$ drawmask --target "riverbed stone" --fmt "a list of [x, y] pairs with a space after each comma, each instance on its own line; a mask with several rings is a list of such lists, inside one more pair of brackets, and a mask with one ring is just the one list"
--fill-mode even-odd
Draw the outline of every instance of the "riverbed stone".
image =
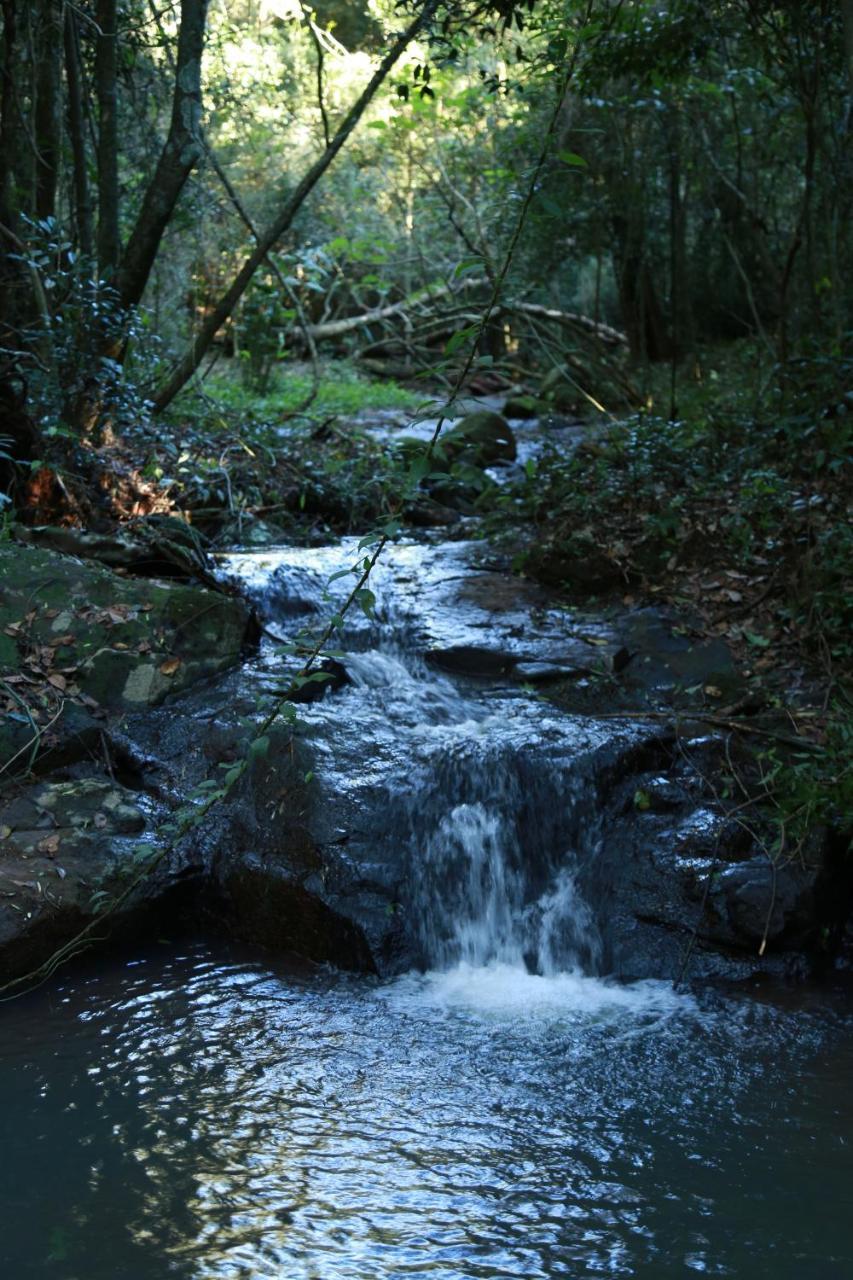
[[549, 408], [547, 402], [528, 394], [516, 394], [507, 399], [504, 405], [503, 414], [507, 419], [528, 420], [537, 418]]

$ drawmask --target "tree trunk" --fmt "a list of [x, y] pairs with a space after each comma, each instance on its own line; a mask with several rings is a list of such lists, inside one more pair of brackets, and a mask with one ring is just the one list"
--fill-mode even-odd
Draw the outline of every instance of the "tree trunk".
[[347, 114], [329, 145], [299, 183], [271, 224], [261, 233], [256, 246], [233, 281], [206, 319], [167, 383], [159, 390], [154, 400], [155, 411], [161, 411], [171, 402], [197, 369], [220, 327], [232, 313], [258, 268], [287, 229], [317, 183], [343, 146], [392, 68], [407, 47], [434, 15], [440, 0], [428, 0], [419, 14], [404, 32], [399, 35], [362, 94]]
[[146, 285], [163, 235], [188, 177], [203, 151], [200, 129], [201, 111], [201, 69], [208, 0], [181, 0], [181, 19], [175, 73], [175, 81], [170, 128], [154, 174], [147, 188], [139, 215], [123, 256], [118, 276], [119, 295], [123, 306], [131, 307], [140, 301]]
[[59, 161], [61, 150], [61, 94], [62, 0], [43, 0], [38, 18], [37, 35], [37, 58], [33, 123], [36, 155], [35, 186], [35, 212], [38, 219], [46, 219], [55, 216]]
[[86, 260], [93, 258], [93, 231], [91, 198], [88, 178], [83, 105], [83, 88], [79, 52], [77, 20], [73, 9], [69, 6], [65, 10], [64, 43], [68, 107], [68, 130], [71, 146], [73, 166], [74, 208], [78, 250]]
[[117, 270], [120, 254], [118, 158], [117, 75], [118, 47], [117, 16], [117, 0], [97, 0], [96, 17], [99, 28], [96, 40], [95, 83], [98, 106], [98, 143], [97, 148], [98, 206], [97, 255], [100, 276], [105, 279], [113, 279]]
[[853, 127], [853, 0], [842, 0], [845, 63], [848, 81], [848, 105], [845, 126], [848, 131]]
[[16, 167], [17, 127], [15, 92], [16, 65], [18, 53], [17, 46], [17, 0], [2, 0], [3, 34], [2, 57], [2, 83], [0, 87], [0, 222], [14, 232], [18, 211], [18, 203], [14, 197], [14, 179]]
[[672, 344], [668, 333], [658, 295], [646, 260], [643, 225], [630, 215], [612, 214], [614, 265], [624, 326], [632, 355], [635, 359], [646, 359], [653, 362], [666, 360], [672, 357]]

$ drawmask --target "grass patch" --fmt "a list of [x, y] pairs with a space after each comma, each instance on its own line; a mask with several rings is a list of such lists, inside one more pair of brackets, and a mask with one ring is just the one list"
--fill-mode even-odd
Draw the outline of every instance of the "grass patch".
[[[204, 384], [206, 397], [232, 412], [237, 412], [258, 422], [277, 421], [301, 412], [313, 390], [314, 382], [310, 367], [296, 364], [279, 366], [273, 375], [269, 389], [263, 393], [250, 390], [239, 377], [239, 369], [214, 372]], [[423, 393], [414, 391], [393, 381], [370, 379], [347, 361], [332, 361], [321, 364], [319, 386], [309, 408], [312, 417], [335, 415], [354, 415], [375, 410], [415, 410], [423, 402]], [[193, 393], [189, 392], [177, 405], [176, 412], [181, 415], [189, 409]]]

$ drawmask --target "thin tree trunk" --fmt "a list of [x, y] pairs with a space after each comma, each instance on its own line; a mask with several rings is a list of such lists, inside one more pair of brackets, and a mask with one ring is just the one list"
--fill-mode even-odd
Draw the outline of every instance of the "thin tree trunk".
[[37, 60], [33, 125], [36, 149], [35, 192], [35, 211], [38, 219], [52, 218], [55, 214], [59, 163], [61, 148], [61, 89], [62, 7], [61, 0], [43, 0], [37, 28]]
[[17, 0], [2, 0], [3, 32], [2, 61], [2, 84], [0, 88], [0, 222], [13, 230], [18, 212], [17, 202], [14, 198], [14, 176], [16, 167], [17, 133], [15, 107], [15, 77], [17, 54]]
[[311, 192], [352, 133], [370, 102], [405, 49], [431, 19], [439, 5], [439, 0], [428, 0], [419, 14], [404, 32], [399, 35], [364, 91], [348, 113], [326, 149], [301, 180], [271, 224], [261, 233], [256, 246], [233, 281], [205, 321], [169, 379], [156, 395], [154, 405], [156, 411], [162, 411], [174, 398], [195, 372], [219, 329], [233, 311], [259, 266], [287, 229]]
[[853, 0], [842, 0], [845, 62], [848, 80], [848, 104], [846, 114], [845, 129], [850, 130], [853, 125]]
[[118, 157], [117, 76], [118, 37], [117, 28], [117, 0], [97, 0], [96, 17], [99, 30], [96, 38], [95, 83], [98, 106], [98, 143], [97, 147], [98, 201], [97, 255], [99, 272], [102, 278], [113, 279], [117, 270], [120, 254]]
[[169, 132], [121, 262], [118, 278], [118, 287], [122, 304], [126, 307], [134, 306], [141, 299], [164, 233], [188, 177], [203, 151], [200, 129], [202, 103], [201, 86], [201, 68], [208, 0], [181, 0], [181, 20], [178, 43], [171, 122]]
[[93, 231], [91, 197], [88, 179], [83, 102], [83, 90], [79, 52], [77, 21], [74, 11], [69, 5], [65, 11], [64, 37], [68, 108], [68, 127], [73, 163], [74, 207], [78, 249], [85, 259], [91, 259], [93, 252]]

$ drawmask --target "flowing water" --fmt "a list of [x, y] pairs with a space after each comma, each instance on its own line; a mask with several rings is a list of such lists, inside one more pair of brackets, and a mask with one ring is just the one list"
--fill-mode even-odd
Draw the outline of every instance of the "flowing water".
[[[611, 729], [558, 716], [517, 688], [449, 680], [424, 665], [423, 650], [451, 636], [456, 645], [486, 633], [475, 604], [447, 613], [425, 602], [457, 552], [440, 551], [437, 581], [421, 570], [432, 552], [403, 548], [393, 568], [411, 587], [380, 588], [379, 621], [366, 620], [347, 635], [350, 687], [302, 711], [321, 789], [342, 799], [350, 858], [398, 873], [400, 904], [418, 963], [410, 972], [384, 977], [355, 976], [278, 961], [218, 941], [160, 942], [82, 969], [3, 1011], [0, 1276], [65, 1280], [359, 1280], [720, 1275], [820, 1280], [853, 1275], [850, 1078], [853, 1026], [838, 992], [673, 993], [671, 982], [613, 980], [607, 914], [587, 895], [588, 871], [607, 835], [596, 821], [589, 760]], [[238, 565], [282, 629], [317, 602], [330, 564], [316, 551]], [[510, 650], [519, 624], [510, 609], [487, 626]], [[263, 688], [280, 661], [270, 651], [242, 678]]]

